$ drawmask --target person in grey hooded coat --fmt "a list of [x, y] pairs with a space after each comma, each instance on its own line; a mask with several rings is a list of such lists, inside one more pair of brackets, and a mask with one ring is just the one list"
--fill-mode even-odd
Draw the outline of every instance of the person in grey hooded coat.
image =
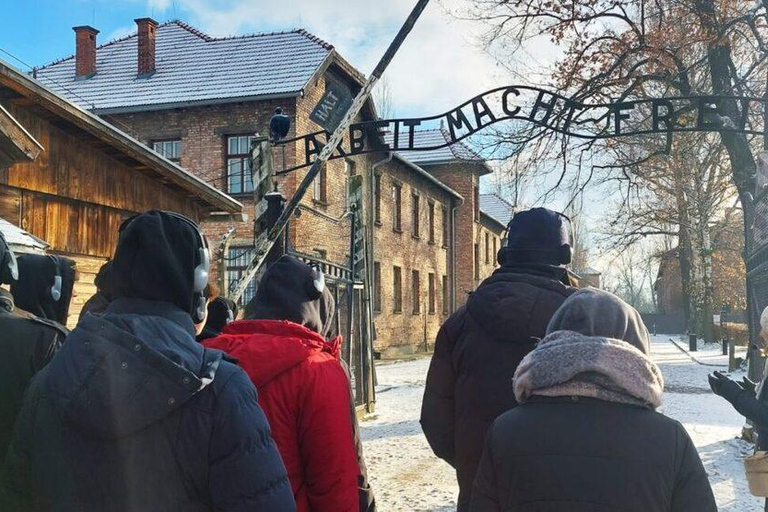
[[649, 357], [649, 336], [638, 312], [612, 294], [594, 289], [584, 289], [570, 296], [557, 311], [548, 325], [546, 337], [521, 363], [515, 373], [513, 389], [520, 406], [500, 416], [490, 429], [474, 486], [471, 508], [473, 512], [498, 512], [502, 510], [544, 511], [713, 512], [717, 509], [707, 476], [692, 441], [680, 423], [654, 411], [661, 403], [663, 380], [659, 369]]

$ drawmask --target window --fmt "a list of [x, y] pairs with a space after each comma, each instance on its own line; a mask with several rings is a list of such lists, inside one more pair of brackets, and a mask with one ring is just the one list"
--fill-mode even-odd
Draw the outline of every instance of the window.
[[[253, 247], [243, 246], [240, 247], [230, 247], [227, 262], [227, 275], [230, 290], [233, 290], [236, 284], [242, 276], [244, 271], [253, 258]], [[253, 279], [249, 284], [240, 300], [240, 307], [244, 306], [252, 299], [255, 294], [256, 288], [256, 283]]]
[[169, 160], [177, 163], [180, 161], [181, 145], [181, 140], [167, 140], [165, 141], [158, 141], [154, 142], [153, 147], [154, 151], [160, 154]]
[[347, 176], [355, 176], [356, 174], [356, 163], [350, 160], [345, 160], [345, 172]]
[[324, 163], [320, 171], [313, 182], [313, 200], [318, 203], [327, 203], [327, 171]]
[[401, 232], [402, 230], [401, 216], [402, 210], [402, 185], [395, 183], [392, 188], [393, 200], [393, 230], [397, 232]]
[[402, 281], [401, 268], [397, 266], [393, 266], [393, 288], [394, 310], [395, 313], [402, 313]]
[[412, 195], [412, 209], [411, 213], [412, 233], [413, 238], [419, 238], [420, 228], [420, 197], [415, 191]]
[[449, 233], [449, 217], [447, 208], [443, 207], [442, 210], [442, 243], [443, 247], [448, 247]]
[[376, 224], [381, 224], [381, 175], [376, 174], [374, 177], [374, 220]]
[[493, 250], [492, 257], [494, 258], [494, 262], [496, 260], [498, 252], [497, 237], [494, 236], [493, 239]]
[[412, 307], [412, 313], [416, 315], [420, 314], [421, 310], [420, 305], [420, 280], [419, 271], [413, 269], [412, 274], [412, 285], [411, 289]]
[[474, 243], [474, 278], [476, 281], [480, 279], [480, 271], [479, 267], [480, 261], [480, 257], [479, 253], [480, 251], [478, 243]]
[[374, 262], [374, 294], [373, 301], [374, 311], [379, 312], [381, 311], [381, 267], [380, 262]]
[[429, 314], [434, 314], [436, 310], [436, 303], [435, 286], [436, 286], [434, 273], [428, 273], [428, 310]]
[[442, 277], [442, 308], [443, 314], [447, 315], [449, 312], [450, 301], [449, 297], [448, 282], [448, 278], [445, 274]]
[[488, 232], [486, 232], [485, 235], [485, 263], [486, 265], [490, 264], [490, 236]]
[[430, 244], [435, 244], [435, 204], [431, 200], [428, 204], [428, 212], [429, 232], [429, 236], [428, 240]]
[[252, 136], [229, 136], [227, 139], [227, 191], [231, 194], [244, 194], [253, 192], [253, 185], [250, 170], [250, 158], [249, 153]]
[[479, 206], [479, 190], [476, 184], [473, 187], [473, 197], [474, 205], [473, 203], [474, 211], [474, 219], [475, 221], [479, 221], [479, 211], [480, 213]]

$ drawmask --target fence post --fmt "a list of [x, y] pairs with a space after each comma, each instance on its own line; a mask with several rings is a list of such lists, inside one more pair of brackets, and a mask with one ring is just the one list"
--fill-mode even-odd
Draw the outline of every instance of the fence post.
[[689, 333], [689, 349], [692, 353], [697, 351], [697, 335], [694, 333]]

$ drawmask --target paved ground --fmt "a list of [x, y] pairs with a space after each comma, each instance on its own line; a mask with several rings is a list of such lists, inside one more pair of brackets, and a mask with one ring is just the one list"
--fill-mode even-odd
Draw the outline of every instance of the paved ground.
[[[458, 491], [453, 470], [433, 455], [421, 431], [418, 421], [429, 358], [383, 365], [377, 368], [379, 380], [376, 413], [362, 424], [362, 432], [372, 483], [382, 511], [430, 511], [441, 512], [455, 510], [455, 497]], [[726, 402], [709, 391], [706, 379], [707, 373], [719, 368], [698, 364], [664, 337], [655, 337], [652, 352], [665, 377], [666, 388], [662, 412], [683, 422], [695, 443], [708, 472], [721, 512], [757, 512], [763, 510], [760, 500], [749, 495], [740, 458], [750, 452], [750, 445], [737, 439], [744, 421]], [[719, 364], [721, 359], [706, 359], [703, 354], [701, 359], [708, 364]]]

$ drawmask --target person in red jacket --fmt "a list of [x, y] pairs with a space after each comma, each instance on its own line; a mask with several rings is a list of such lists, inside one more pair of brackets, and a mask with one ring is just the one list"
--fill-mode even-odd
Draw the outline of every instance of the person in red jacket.
[[339, 361], [340, 337], [329, 341], [323, 336], [329, 331], [330, 314], [324, 321], [324, 310], [333, 300], [325, 286], [322, 273], [291, 256], [283, 256], [267, 269], [251, 302], [246, 306], [244, 320], [232, 322], [224, 327], [221, 335], [203, 342], [203, 346], [221, 350], [234, 357], [250, 377], [259, 392], [259, 401], [269, 421], [274, 438], [287, 469], [299, 512], [358, 512], [358, 465], [355, 451], [350, 413], [349, 383]]

